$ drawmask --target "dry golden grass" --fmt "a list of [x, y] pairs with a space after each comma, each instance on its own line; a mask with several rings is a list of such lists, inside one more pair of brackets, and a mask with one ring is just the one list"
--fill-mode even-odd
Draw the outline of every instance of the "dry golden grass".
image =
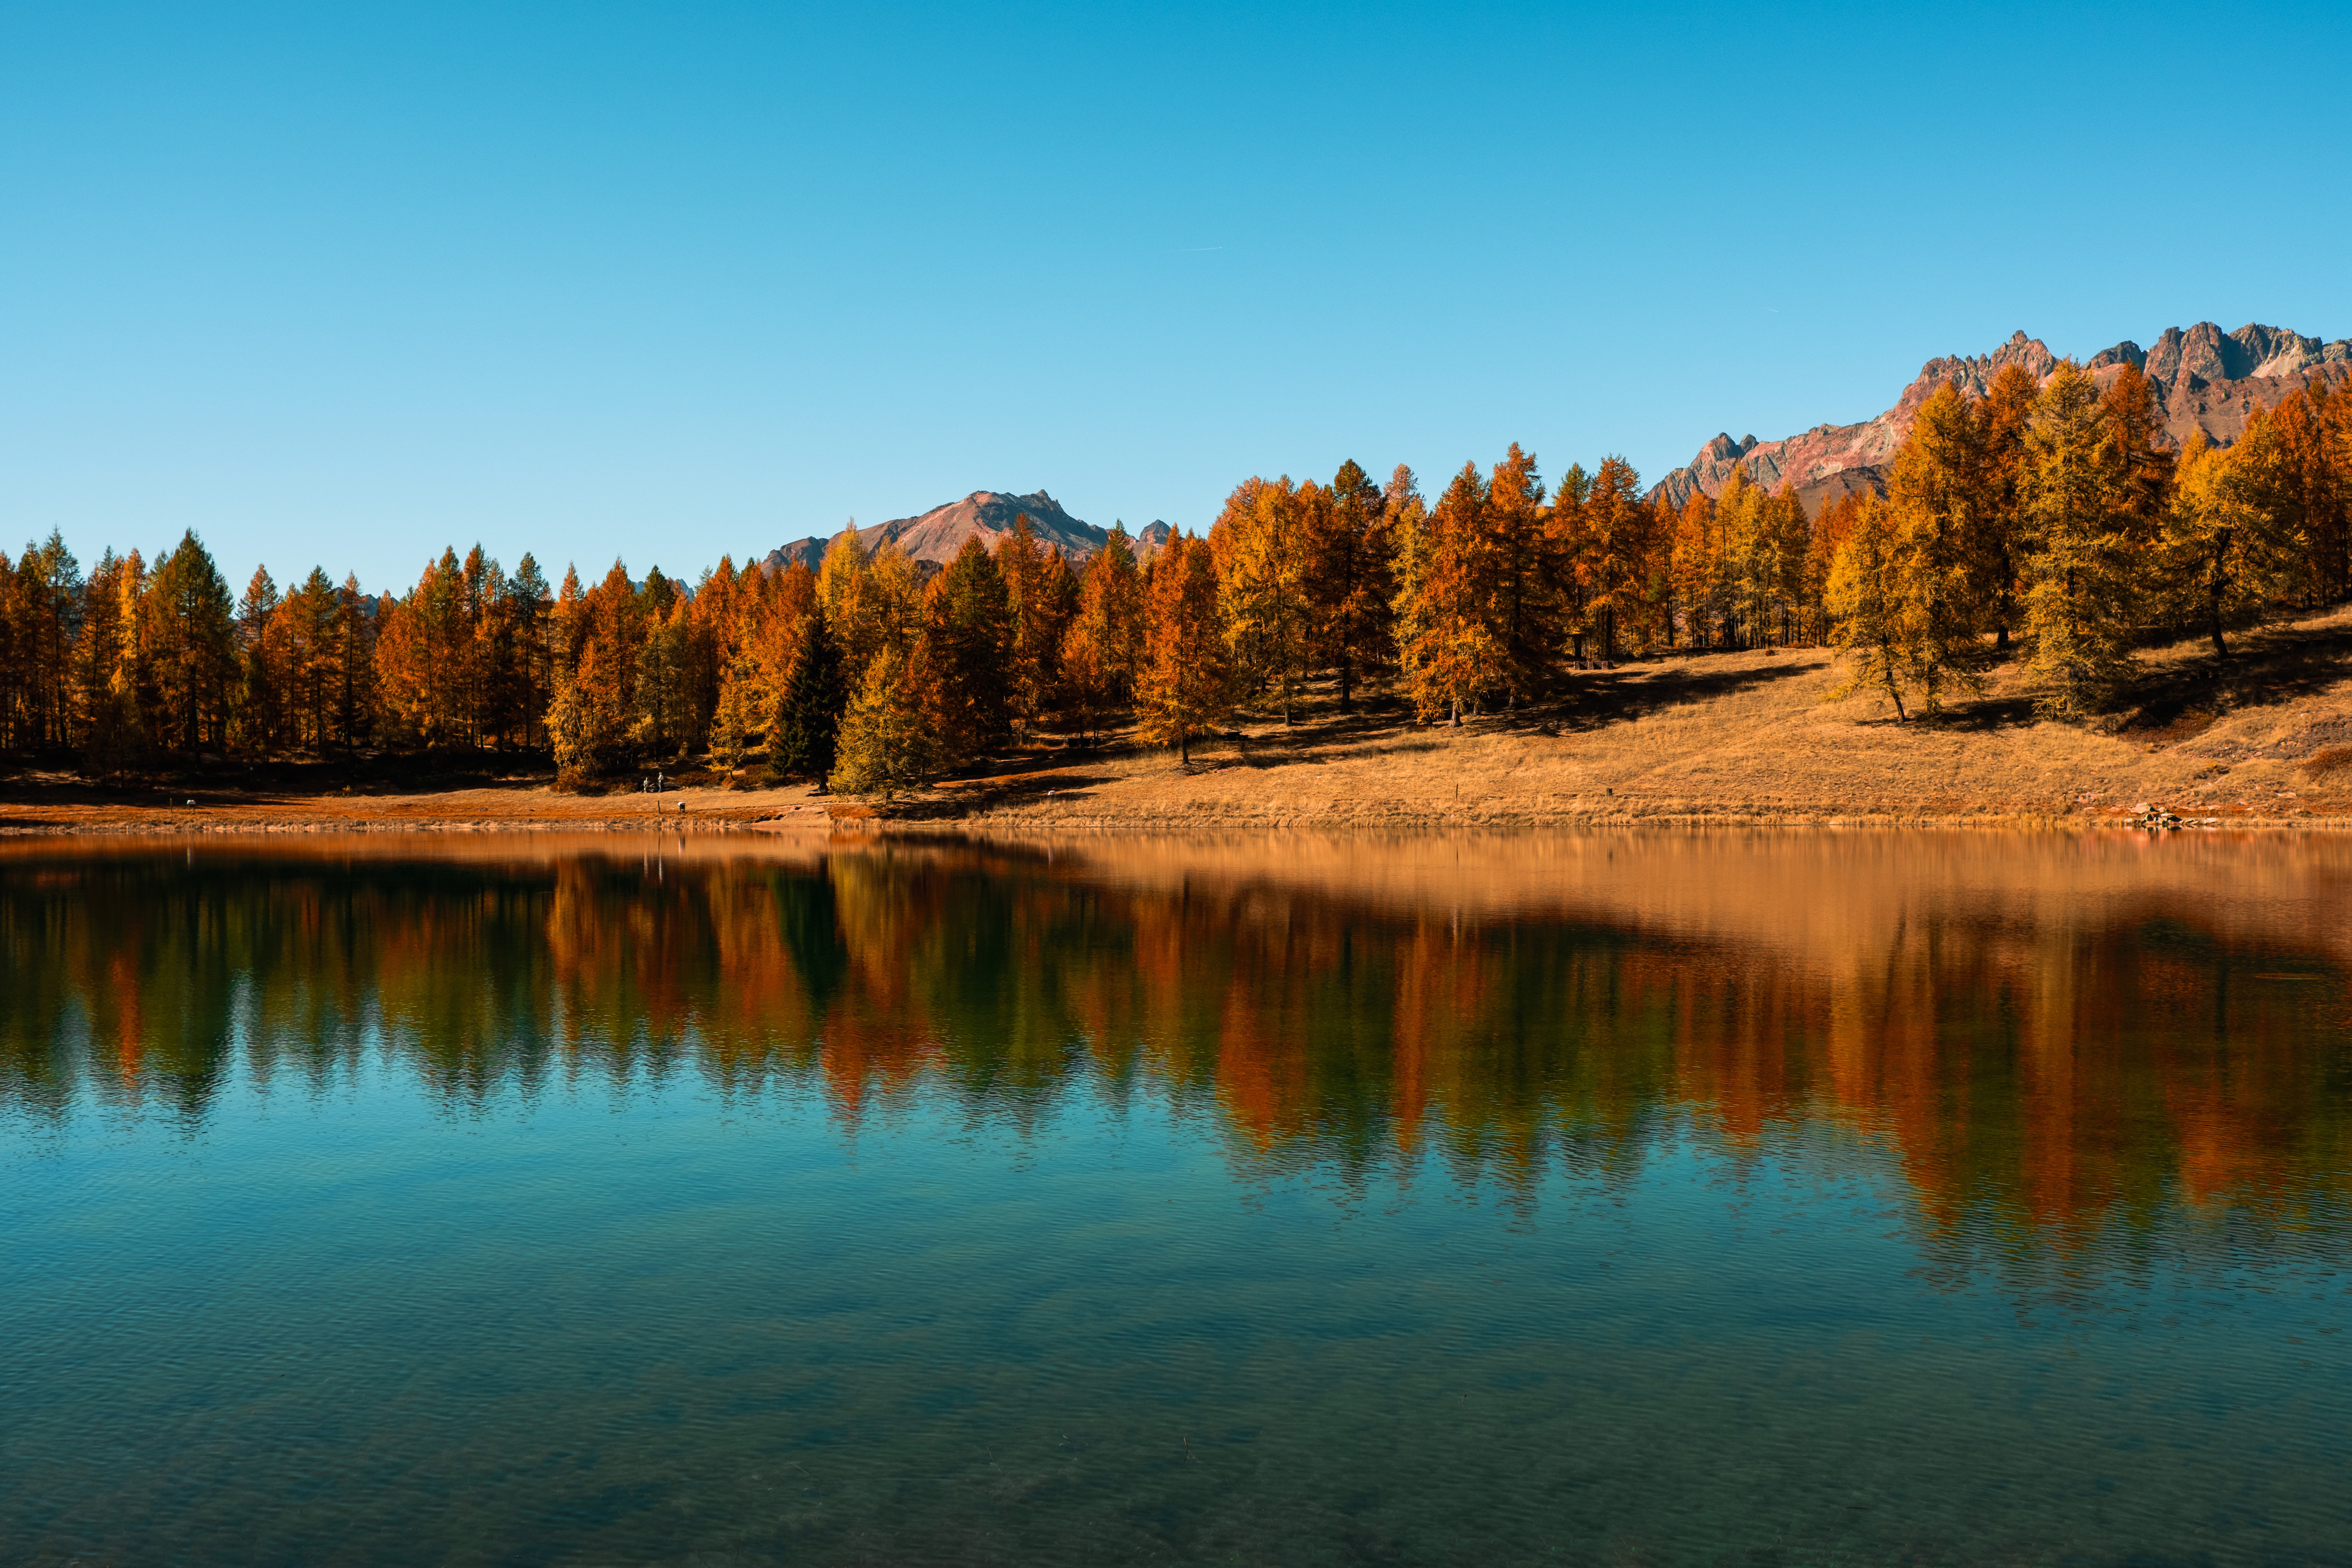
[[0, 809], [0, 831], [145, 828], [166, 830], [759, 828], [765, 831], [881, 826], [1017, 833], [1076, 828], [1408, 827], [1622, 823], [2103, 821], [2151, 803], [2194, 820], [2296, 823], [2352, 816], [2352, 769], [2330, 761], [2352, 745], [2352, 610], [2252, 637], [2226, 664], [2196, 641], [2145, 651], [2142, 681], [2117, 713], [2093, 726], [2035, 720], [2027, 672], [2015, 660], [2001, 666], [1983, 697], [1936, 720], [1899, 723], [1881, 700], [1824, 700], [1840, 679], [1828, 652], [1801, 650], [1672, 657], [1573, 677], [1564, 699], [1517, 715], [1486, 716], [1457, 729], [1418, 725], [1393, 701], [1351, 717], [1318, 699], [1295, 724], [1244, 714], [1238, 735], [1196, 747], [1192, 764], [1120, 739], [1095, 752], [1035, 750], [998, 772], [947, 782], [888, 806], [824, 799], [803, 788], [572, 796], [532, 784], [409, 794], [316, 796], [231, 791], [117, 798], [56, 782], [18, 782]]
[[1574, 677], [1567, 699], [1519, 715], [1487, 716], [1457, 729], [1419, 726], [1397, 709], [1350, 719], [1313, 708], [1297, 725], [1244, 718], [1241, 738], [1198, 747], [1188, 768], [1170, 753], [1126, 749], [945, 785], [897, 816], [986, 827], [1514, 825], [1571, 822], [1929, 821], [2121, 817], [2145, 801], [2194, 818], [2283, 822], [2352, 815], [2352, 774], [2297, 766], [2325, 742], [2352, 737], [2352, 611], [2250, 638], [2236, 658], [2218, 666], [2200, 641], [2144, 652], [2145, 679], [2114, 717], [2089, 727], [2034, 719], [2029, 673], [2015, 660], [2001, 665], [1985, 695], [1937, 720], [1898, 722], [1883, 699], [1825, 700], [1841, 679], [1828, 651], [1799, 650], [1673, 657]]

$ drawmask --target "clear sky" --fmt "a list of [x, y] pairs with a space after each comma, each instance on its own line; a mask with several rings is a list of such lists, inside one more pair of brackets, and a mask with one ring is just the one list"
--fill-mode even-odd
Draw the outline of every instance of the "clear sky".
[[237, 585], [261, 560], [284, 582], [316, 563], [398, 587], [443, 545], [685, 573], [806, 534], [911, 513], [977, 489], [1047, 489], [1083, 519], [1204, 526], [1243, 477], [1411, 463], [1430, 480], [1522, 441], [1549, 475], [1615, 450], [1655, 478], [1719, 429], [1769, 437], [1875, 414], [1932, 354], [1987, 350], [2019, 326], [2071, 353], [2206, 319], [2352, 335], [2351, 7], [1864, 6], [1806, 9], [1238, 4], [1228, 7], [625, 5], [67, 5], [0, 0], [0, 542], [60, 529], [86, 563], [106, 543], [153, 551], [194, 526]]

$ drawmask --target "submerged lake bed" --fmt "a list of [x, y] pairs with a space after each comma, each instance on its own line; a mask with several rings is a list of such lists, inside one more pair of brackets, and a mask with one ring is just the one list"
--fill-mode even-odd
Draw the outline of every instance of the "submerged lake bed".
[[2158, 838], [2132, 833], [1613, 832], [1382, 838], [1310, 836], [751, 845], [693, 839], [12, 845], [0, 871], [0, 1560], [285, 1563], [2337, 1563], [2352, 1561], [2352, 845], [2325, 837]]

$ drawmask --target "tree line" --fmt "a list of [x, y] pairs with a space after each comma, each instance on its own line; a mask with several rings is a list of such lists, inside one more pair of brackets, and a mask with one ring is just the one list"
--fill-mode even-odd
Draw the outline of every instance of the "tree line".
[[0, 562], [0, 750], [73, 757], [100, 775], [210, 757], [475, 752], [548, 755], [573, 786], [702, 755], [727, 775], [809, 781], [884, 797], [1053, 732], [1084, 747], [1123, 727], [1182, 756], [1244, 706], [1294, 719], [1313, 686], [1350, 711], [1371, 691], [1402, 696], [1424, 722], [1523, 708], [1558, 697], [1577, 672], [1652, 654], [1832, 644], [1844, 652], [1848, 685], [1932, 715], [1980, 690], [1999, 659], [2022, 655], [2050, 715], [2074, 717], [2110, 702], [2129, 678], [2134, 643], [2152, 632], [2196, 633], [2227, 658], [2231, 637], [2267, 618], [2342, 600], [2352, 588], [2352, 397], [2323, 384], [2253, 414], [2232, 446], [2163, 449], [2151, 386], [2129, 366], [2096, 377], [2068, 362], [2044, 383], [2010, 366], [1978, 397], [1945, 384], [1922, 405], [1880, 496], [1855, 492], [1809, 514], [1790, 487], [1770, 494], [1737, 472], [1720, 495], [1653, 504], [1622, 458], [1546, 482], [1517, 444], [1487, 469], [1468, 463], [1430, 500], [1407, 467], [1380, 484], [1351, 460], [1328, 481], [1248, 479], [1206, 531], [1142, 552], [1122, 528], [1080, 565], [1036, 542], [1024, 517], [994, 552], [974, 538], [941, 569], [843, 531], [815, 569], [719, 563], [692, 585], [615, 563], [598, 583], [550, 584], [530, 554], [509, 574], [480, 550], [444, 552], [406, 593], [370, 595], [318, 569], [286, 591], [262, 568], [236, 595], [192, 531], [152, 563], [108, 551], [86, 576], [58, 535]]

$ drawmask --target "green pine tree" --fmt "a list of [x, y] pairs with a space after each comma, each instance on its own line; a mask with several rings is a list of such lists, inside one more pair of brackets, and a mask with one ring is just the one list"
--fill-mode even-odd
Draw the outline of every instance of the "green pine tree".
[[800, 618], [790, 669], [770, 734], [768, 771], [772, 780], [809, 779], [822, 783], [833, 773], [848, 689], [842, 657], [829, 630], [822, 603], [814, 605]]

